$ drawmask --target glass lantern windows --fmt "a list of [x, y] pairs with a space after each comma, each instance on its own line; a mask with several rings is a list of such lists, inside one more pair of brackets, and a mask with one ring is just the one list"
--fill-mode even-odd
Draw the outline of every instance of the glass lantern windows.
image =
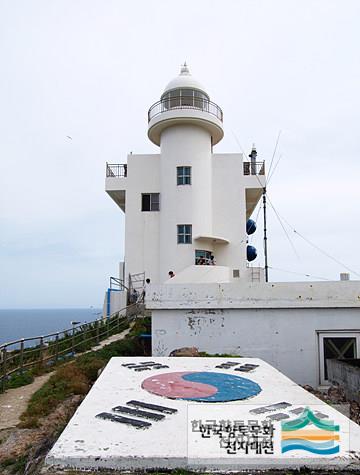
[[165, 110], [182, 107], [193, 107], [197, 109], [205, 110], [207, 111], [209, 99], [206, 94], [200, 91], [186, 88], [188, 89], [177, 89], [170, 91], [166, 93], [162, 96], [162, 103]]

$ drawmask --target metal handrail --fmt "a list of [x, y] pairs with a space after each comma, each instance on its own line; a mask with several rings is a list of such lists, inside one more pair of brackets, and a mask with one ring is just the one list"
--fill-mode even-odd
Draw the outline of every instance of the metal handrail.
[[148, 123], [152, 119], [158, 115], [169, 111], [183, 109], [198, 110], [209, 113], [217, 117], [221, 121], [223, 121], [223, 113], [221, 108], [215, 103], [205, 98], [196, 97], [188, 96], [176, 96], [162, 99], [151, 106], [148, 112]]
[[106, 163], [106, 177], [127, 177], [127, 164], [112, 164]]
[[243, 164], [243, 171], [244, 175], [265, 175], [265, 163], [264, 161], [260, 162], [244, 161]]
[[[39, 336], [23, 338], [5, 343], [0, 345], [0, 392], [4, 391], [6, 387], [6, 382], [9, 376], [17, 372], [22, 373], [25, 369], [40, 365], [52, 360], [56, 364], [59, 360], [67, 355], [75, 356], [76, 350], [80, 348], [78, 352], [85, 351], [90, 349], [101, 341], [120, 330], [121, 326], [128, 318], [126, 314], [129, 309], [136, 306], [136, 304], [131, 304], [121, 309], [105, 319], [97, 319], [90, 322], [75, 324], [70, 328], [61, 331]], [[34, 342], [30, 347], [25, 347], [25, 342]], [[125, 311], [125, 316], [120, 314]]]
[[121, 279], [114, 277], [111, 276], [110, 279], [109, 284], [109, 288], [112, 289], [124, 290], [129, 291], [128, 287], [125, 285], [123, 279]]

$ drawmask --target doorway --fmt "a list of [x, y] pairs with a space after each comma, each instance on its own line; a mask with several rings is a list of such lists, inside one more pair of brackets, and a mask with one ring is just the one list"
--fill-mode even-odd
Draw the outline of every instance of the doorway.
[[355, 359], [360, 353], [360, 332], [354, 331], [340, 331], [336, 332], [330, 331], [318, 332], [319, 344], [320, 381], [321, 386], [329, 384], [326, 362], [327, 359]]

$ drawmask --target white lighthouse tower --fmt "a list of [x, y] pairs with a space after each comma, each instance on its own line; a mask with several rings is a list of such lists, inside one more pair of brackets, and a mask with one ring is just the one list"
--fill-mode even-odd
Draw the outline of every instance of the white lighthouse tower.
[[[216, 239], [213, 232], [212, 193], [212, 147], [223, 138], [222, 110], [211, 101], [203, 86], [193, 79], [185, 63], [179, 75], [167, 85], [161, 99], [150, 108], [148, 135], [151, 141], [160, 147], [161, 154], [160, 165], [161, 197], [160, 228], [160, 275], [166, 277], [169, 268], [177, 272], [195, 263], [195, 248], [213, 251], [213, 243]], [[175, 229], [177, 233], [177, 239], [169, 238]]]
[[125, 281], [129, 274], [145, 273], [152, 283], [162, 283], [169, 278], [169, 270], [177, 275], [171, 282], [208, 282], [262, 279], [262, 273], [248, 268], [246, 224], [260, 198], [265, 181], [264, 163], [243, 161], [242, 153], [224, 154], [214, 153], [213, 147], [220, 142], [224, 135], [222, 110], [216, 103], [212, 102], [205, 88], [191, 75], [186, 63], [181, 67], [180, 74], [167, 85], [158, 102], [152, 105], [148, 112], [148, 138], [159, 147], [159, 154], [128, 156], [127, 164], [107, 164], [106, 191], [126, 214], [125, 249]]

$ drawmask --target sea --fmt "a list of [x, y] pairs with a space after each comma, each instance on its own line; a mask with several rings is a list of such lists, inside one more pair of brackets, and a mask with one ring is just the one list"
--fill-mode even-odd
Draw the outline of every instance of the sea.
[[71, 322], [74, 321], [82, 323], [93, 321], [101, 317], [102, 313], [102, 309], [92, 308], [40, 309], [0, 309], [0, 345], [12, 341], [22, 338], [40, 336], [71, 328]]

